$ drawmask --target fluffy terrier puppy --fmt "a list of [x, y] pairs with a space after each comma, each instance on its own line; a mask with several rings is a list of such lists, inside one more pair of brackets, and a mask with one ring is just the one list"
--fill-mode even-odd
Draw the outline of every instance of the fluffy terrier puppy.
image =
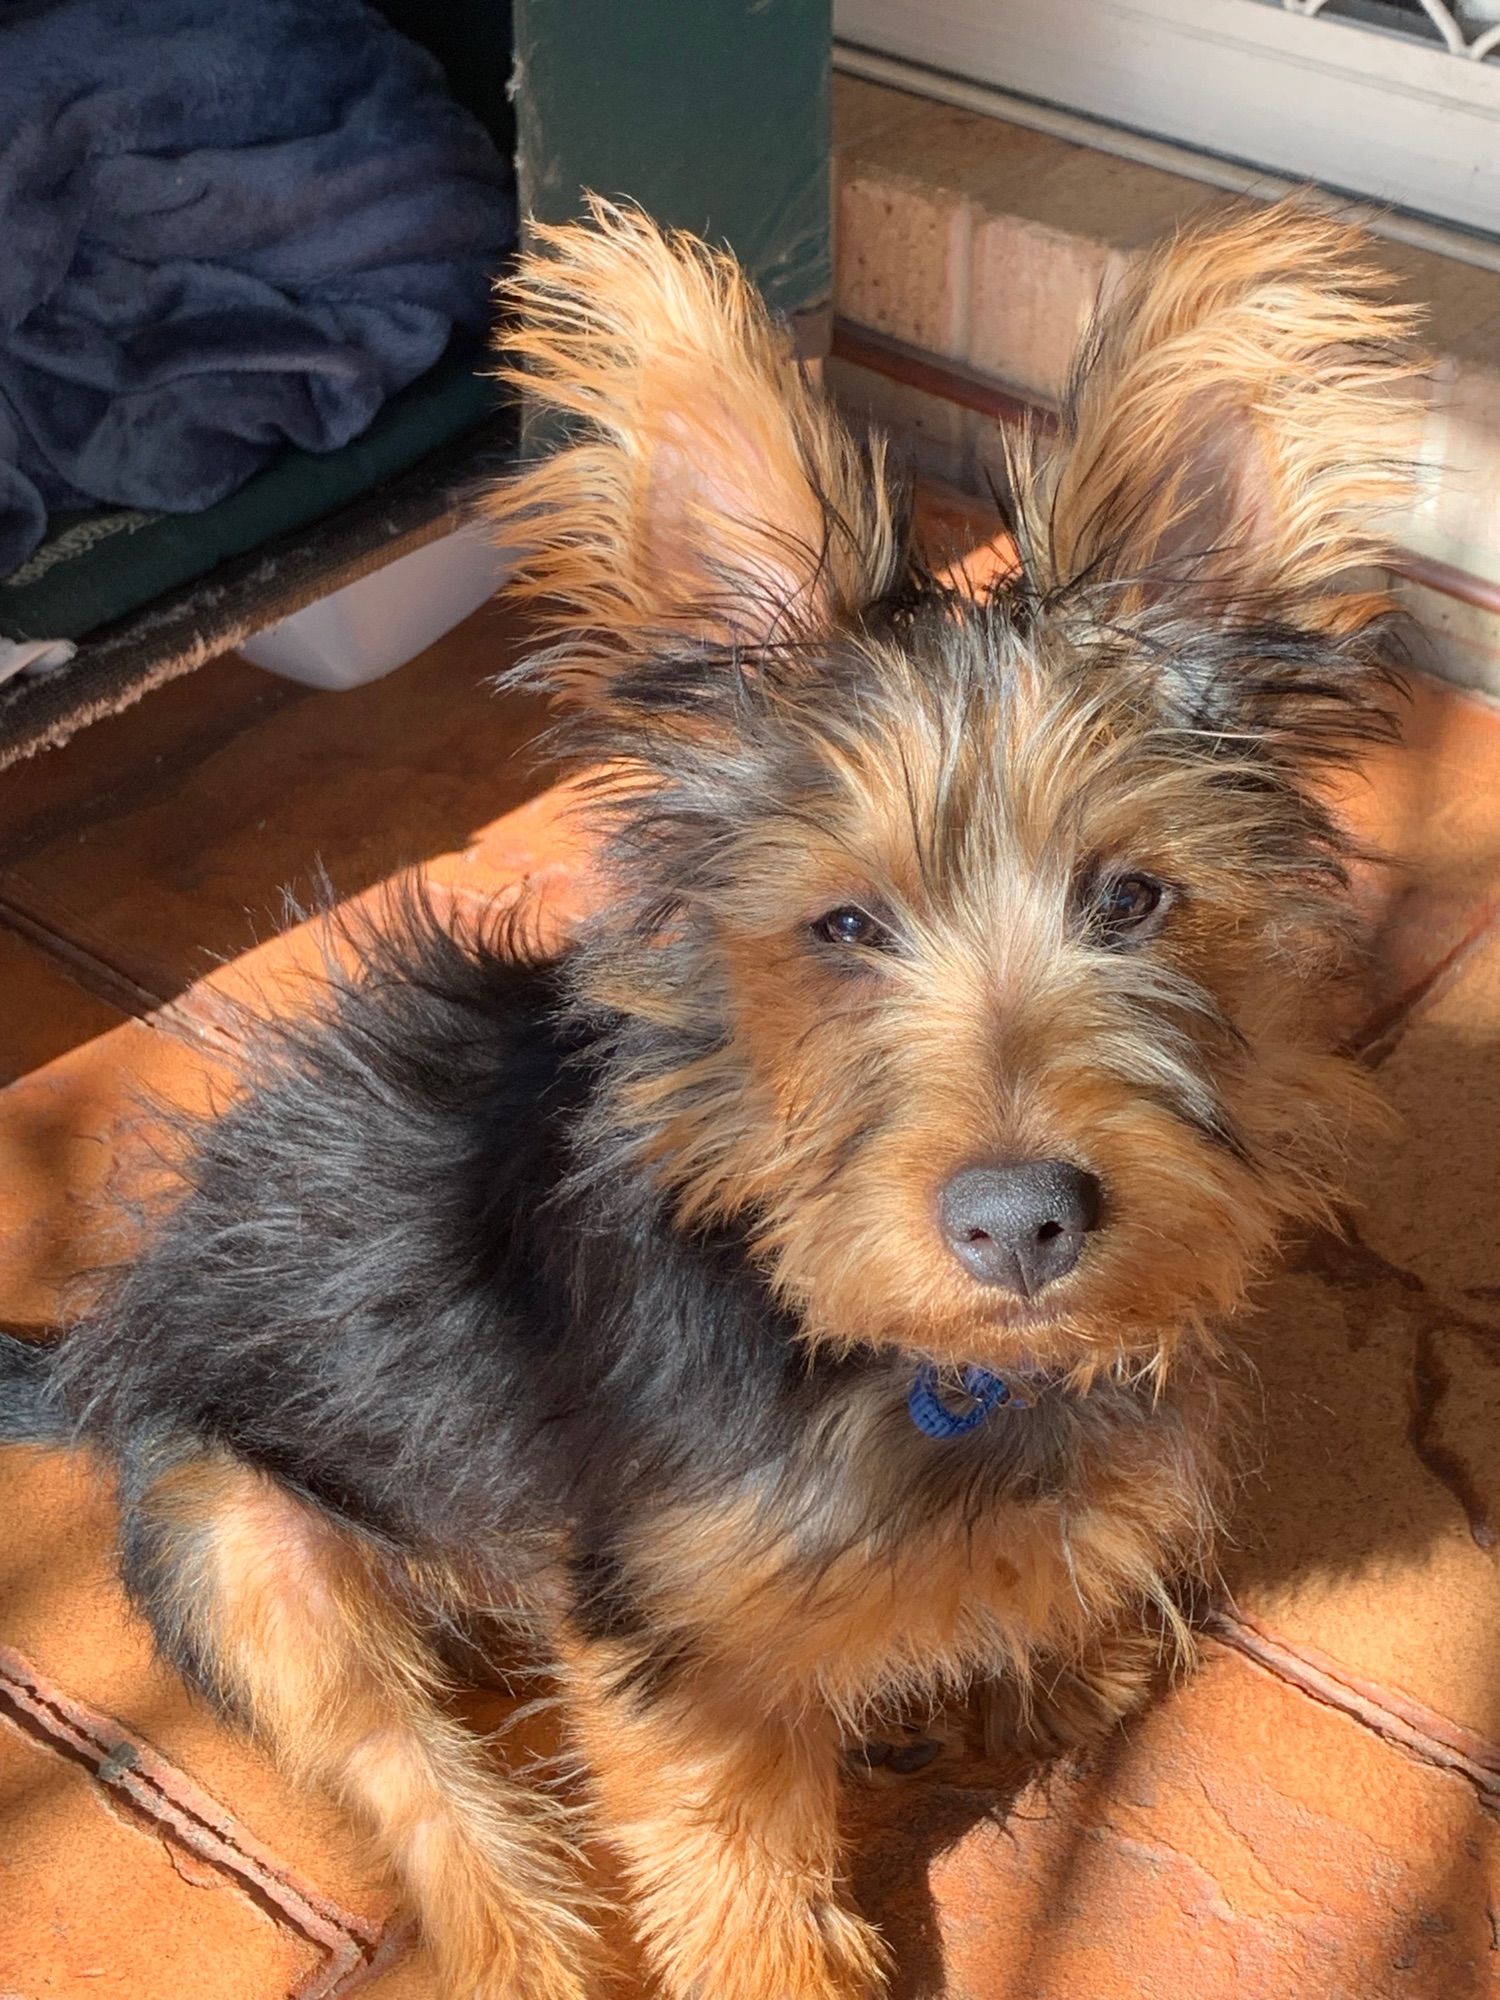
[[1127, 1712], [1187, 1633], [1182, 1606], [1209, 1575], [1226, 1452], [1217, 1333], [1287, 1225], [1326, 1218], [1363, 1086], [1331, 1046], [1325, 1004], [1349, 942], [1340, 843], [1318, 779], [1387, 720], [1388, 597], [1349, 579], [1382, 557], [1381, 517], [1400, 493], [1408, 325], [1346, 229], [1302, 204], [1245, 212], [1183, 234], [1140, 268], [1086, 341], [1053, 453], [1016, 469], [1018, 574], [977, 601], [944, 587], [913, 557], [905, 493], [792, 367], [784, 339], [726, 257], [601, 204], [589, 225], [543, 232], [512, 289], [511, 372], [572, 422], [563, 446], [488, 503], [556, 642], [528, 670], [552, 689], [605, 839], [600, 913], [556, 960], [407, 911], [334, 978], [322, 1017], [269, 1034], [237, 1103], [193, 1139], [180, 1198], [145, 1256], [53, 1354], [8, 1347], [9, 1434], [75, 1436], [118, 1472], [124, 1577], [168, 1658], [299, 1777], [334, 1794], [371, 1830], [418, 1911], [449, 2000], [574, 2000], [592, 1989], [592, 1923], [556, 1795], [503, 1776], [445, 1706], [453, 1638], [496, 1626], [557, 1678], [595, 1829], [618, 1855], [640, 1941], [669, 2000], [850, 2000], [879, 1990], [883, 1946], [842, 1892], [839, 1743], [897, 1707], [993, 1681], [1016, 1728], [1066, 1742]]

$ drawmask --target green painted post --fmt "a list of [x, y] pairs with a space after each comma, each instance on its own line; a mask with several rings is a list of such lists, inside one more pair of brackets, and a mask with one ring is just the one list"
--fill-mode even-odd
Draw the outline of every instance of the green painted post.
[[791, 320], [804, 356], [826, 353], [831, 321], [829, 154], [831, 0], [515, 0], [516, 62], [513, 90], [518, 128], [518, 169], [523, 217], [548, 223], [576, 216], [585, 190], [633, 199], [657, 219], [730, 245], [776, 309]]

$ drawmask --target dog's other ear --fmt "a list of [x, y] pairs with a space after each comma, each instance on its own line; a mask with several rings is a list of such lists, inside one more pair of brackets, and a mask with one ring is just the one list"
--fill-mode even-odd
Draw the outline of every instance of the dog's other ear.
[[553, 682], [568, 694], [595, 694], [632, 658], [700, 643], [729, 648], [792, 645], [832, 628], [886, 592], [903, 557], [878, 442], [862, 449], [799, 372], [788, 341], [734, 261], [690, 236], [662, 231], [638, 212], [593, 199], [591, 222], [536, 230], [534, 248], [502, 291], [501, 378], [570, 421], [562, 447], [491, 494], [487, 508], [498, 535], [523, 552], [515, 580], [522, 593], [541, 602], [551, 630], [564, 641], [552, 661]]
[[1419, 369], [1408, 346], [1418, 315], [1386, 301], [1389, 280], [1365, 261], [1359, 232], [1297, 198], [1190, 227], [1137, 267], [1085, 339], [1066, 398], [1058, 447], [1032, 486], [1025, 522], [1028, 567], [1043, 589], [1081, 584], [1105, 616], [1127, 618], [1143, 608], [1179, 607], [1228, 620], [1284, 621], [1305, 631], [1349, 633], [1385, 607], [1382, 595], [1347, 591], [1351, 573], [1383, 560], [1392, 512], [1410, 496], [1417, 407], [1409, 388]]

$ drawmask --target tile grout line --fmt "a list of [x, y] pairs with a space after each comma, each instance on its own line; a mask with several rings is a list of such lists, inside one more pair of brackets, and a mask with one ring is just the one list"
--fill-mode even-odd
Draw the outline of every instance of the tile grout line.
[[196, 1857], [216, 1867], [253, 1898], [326, 1954], [325, 1962], [299, 1991], [296, 2000], [330, 2000], [393, 1941], [392, 1932], [349, 1912], [302, 1884], [227, 1811], [186, 1776], [111, 1719], [68, 1696], [12, 1648], [0, 1644], [0, 1711], [25, 1733], [89, 1769], [96, 1782], [116, 1793]]
[[25, 910], [0, 892], [0, 927], [14, 933], [62, 966], [81, 988], [135, 1019], [164, 1005], [163, 998], [141, 985], [97, 953], [75, 941], [49, 923]]
[[1290, 1644], [1247, 1615], [1222, 1605], [1205, 1621], [1208, 1634], [1272, 1676], [1407, 1751], [1418, 1760], [1469, 1781], [1489, 1809], [1500, 1810], [1500, 1746], [1412, 1700], [1351, 1673], [1317, 1649]]
[[1500, 898], [1487, 900], [1480, 917], [1435, 965], [1431, 966], [1417, 981], [1362, 1028], [1348, 1047], [1368, 1068], [1376, 1069], [1393, 1054], [1410, 1026], [1457, 984], [1470, 964], [1500, 933]]
[[418, 1945], [417, 1927], [413, 1921], [397, 1919], [388, 1926], [375, 1950], [368, 1956], [342, 1969], [331, 1968], [315, 1977], [313, 1984], [298, 1989], [289, 2000], [344, 2000], [388, 1971]]

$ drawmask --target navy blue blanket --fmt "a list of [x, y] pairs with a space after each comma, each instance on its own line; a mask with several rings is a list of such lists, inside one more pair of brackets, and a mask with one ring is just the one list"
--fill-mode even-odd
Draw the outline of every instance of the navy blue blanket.
[[0, 0], [0, 576], [19, 564], [41, 538], [48, 508], [102, 503], [191, 512], [224, 497], [285, 444], [330, 451], [364, 430], [383, 401], [437, 360], [455, 327], [478, 328], [487, 316], [489, 281], [515, 234], [513, 180], [481, 127], [448, 96], [436, 61], [354, 0]]

